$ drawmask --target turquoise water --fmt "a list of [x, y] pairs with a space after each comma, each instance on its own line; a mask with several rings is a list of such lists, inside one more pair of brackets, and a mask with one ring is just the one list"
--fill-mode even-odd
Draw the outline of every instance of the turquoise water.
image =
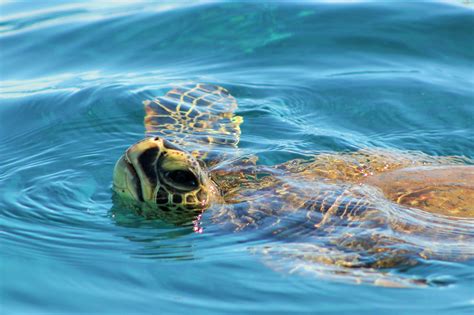
[[158, 5], [148, 2], [124, 4], [76, 2], [4, 2], [0, 7], [0, 209], [2, 216], [0, 313], [182, 313], [186, 312], [225, 314], [306, 312], [310, 313], [391, 314], [470, 314], [474, 309], [474, 261], [434, 262], [407, 270], [410, 276], [439, 280], [447, 284], [420, 289], [396, 289], [346, 283], [277, 271], [267, 267], [249, 248], [271, 242], [254, 233], [224, 233], [204, 215], [201, 222], [205, 232], [196, 235], [190, 226], [177, 227], [133, 216], [118, 220], [113, 211], [111, 184], [114, 163], [128, 146], [144, 136], [142, 101], [165, 93], [173, 85], [197, 82], [221, 84], [239, 100], [238, 114], [244, 117], [240, 146], [245, 154], [257, 154], [262, 164], [277, 164], [292, 158], [309, 158], [313, 153], [349, 151], [369, 147], [420, 151], [432, 155], [459, 155], [474, 159], [474, 37], [474, 14], [472, 3], [404, 2], [242, 4], [234, 3], [171, 3]]

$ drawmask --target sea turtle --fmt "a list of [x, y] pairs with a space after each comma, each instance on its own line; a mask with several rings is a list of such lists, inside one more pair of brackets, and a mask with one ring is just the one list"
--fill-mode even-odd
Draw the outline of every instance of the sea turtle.
[[472, 242], [474, 238], [474, 167], [470, 159], [451, 157], [434, 157], [421, 153], [371, 149], [355, 152], [319, 154], [310, 160], [297, 159], [273, 166], [258, 165], [255, 157], [242, 155], [237, 146], [241, 132], [242, 117], [234, 115], [238, 103], [224, 88], [206, 83], [172, 89], [165, 96], [144, 102], [146, 114], [145, 123], [147, 137], [128, 148], [114, 168], [113, 188], [120, 202], [127, 207], [148, 218], [163, 218], [177, 223], [195, 216], [212, 206], [211, 220], [227, 230], [237, 231], [257, 229], [272, 239], [270, 243], [252, 250], [267, 257], [266, 261], [275, 268], [294, 271], [313, 272], [325, 277], [391, 286], [422, 285], [427, 283], [390, 273], [388, 268], [413, 265], [428, 259], [460, 259], [473, 257]]

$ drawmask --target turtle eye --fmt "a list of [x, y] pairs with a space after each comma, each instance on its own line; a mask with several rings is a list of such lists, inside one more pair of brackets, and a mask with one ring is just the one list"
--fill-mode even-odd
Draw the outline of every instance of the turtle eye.
[[164, 174], [165, 178], [171, 182], [179, 185], [180, 186], [184, 186], [184, 187], [193, 189], [198, 187], [198, 181], [196, 177], [191, 171], [185, 170], [172, 170], [174, 171], [169, 171]]

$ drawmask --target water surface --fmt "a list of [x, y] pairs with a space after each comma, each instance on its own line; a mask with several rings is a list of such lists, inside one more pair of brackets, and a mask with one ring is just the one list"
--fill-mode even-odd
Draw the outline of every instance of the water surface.
[[249, 249], [269, 242], [251, 233], [221, 233], [205, 213], [201, 221], [204, 232], [196, 235], [190, 226], [178, 227], [159, 221], [124, 215], [118, 218], [113, 211], [111, 183], [114, 162], [130, 144], [144, 137], [142, 100], [163, 94], [174, 85], [201, 82], [223, 85], [239, 102], [238, 114], [244, 117], [240, 146], [245, 154], [258, 154], [260, 163], [273, 165], [294, 158], [308, 158], [316, 153], [351, 151], [364, 148], [415, 150], [434, 156], [457, 155], [474, 159], [474, 91], [473, 86], [474, 52], [474, 15], [471, 4], [435, 2], [289, 3], [213, 3], [123, 4], [76, 2], [4, 2], [0, 7], [0, 210], [2, 214], [1, 313], [182, 313], [191, 309], [197, 313], [282, 313], [293, 312], [366, 314], [368, 310], [378, 309], [380, 314], [420, 313], [466, 314], [474, 311], [473, 261], [451, 262], [433, 261], [406, 271], [410, 277], [422, 277], [445, 284], [421, 289], [394, 289], [344, 283], [274, 271]]

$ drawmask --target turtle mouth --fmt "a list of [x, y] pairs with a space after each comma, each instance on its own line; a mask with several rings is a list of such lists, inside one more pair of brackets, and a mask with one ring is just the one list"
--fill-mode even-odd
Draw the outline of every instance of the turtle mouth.
[[140, 202], [144, 202], [143, 194], [141, 186], [141, 180], [135, 168], [127, 156], [126, 154], [124, 159], [126, 167], [135, 180], [133, 182], [133, 187], [135, 190], [136, 195], [137, 195]]

